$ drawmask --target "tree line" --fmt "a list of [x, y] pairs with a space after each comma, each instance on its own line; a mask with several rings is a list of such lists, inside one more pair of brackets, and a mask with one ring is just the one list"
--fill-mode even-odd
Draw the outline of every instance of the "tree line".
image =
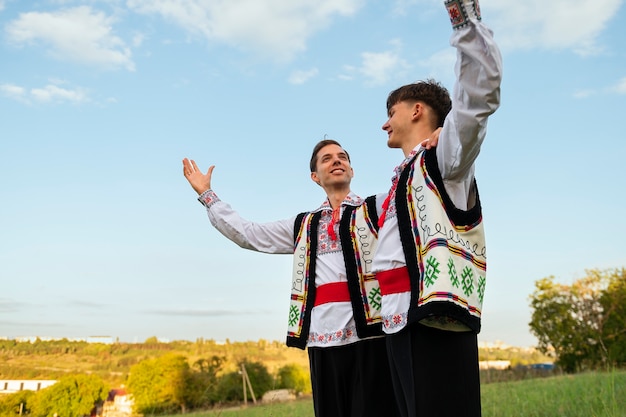
[[[311, 392], [308, 370], [296, 364], [287, 364], [278, 369], [275, 375], [270, 374], [266, 366], [259, 362], [243, 360], [232, 371], [224, 370], [227, 363], [224, 357], [214, 356], [204, 359], [199, 359], [190, 364], [184, 355], [170, 353], [159, 357], [146, 359], [132, 366], [126, 382], [126, 391], [133, 396], [134, 413], [148, 415], [173, 413], [207, 409], [218, 405], [243, 402], [244, 397], [241, 370], [244, 367], [255, 394], [259, 398], [269, 390], [283, 388], [306, 394]], [[0, 417], [13, 417], [17, 415], [28, 415], [32, 417], [81, 417], [95, 414], [96, 408], [102, 405], [110, 392], [104, 381], [98, 375], [73, 374], [63, 376], [53, 385], [39, 391], [22, 391], [12, 394], [0, 396]]]

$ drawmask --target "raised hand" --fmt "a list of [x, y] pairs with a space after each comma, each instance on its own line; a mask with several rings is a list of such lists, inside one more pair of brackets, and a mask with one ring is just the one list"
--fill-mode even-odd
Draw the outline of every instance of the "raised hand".
[[216, 167], [212, 164], [208, 169], [206, 174], [203, 174], [199, 169], [197, 165], [194, 160], [189, 160], [188, 158], [184, 158], [182, 162], [183, 162], [183, 173], [185, 177], [189, 183], [192, 187], [199, 195], [211, 188], [211, 180], [213, 169]]

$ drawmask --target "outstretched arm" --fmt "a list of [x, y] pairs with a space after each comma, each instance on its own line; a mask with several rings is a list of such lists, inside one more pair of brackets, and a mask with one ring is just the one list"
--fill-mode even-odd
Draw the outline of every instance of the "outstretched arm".
[[453, 28], [453, 33], [450, 39], [450, 44], [457, 49], [457, 59], [455, 67], [456, 81], [452, 96], [452, 108], [445, 121], [437, 152], [438, 160], [444, 180], [456, 182], [473, 178], [474, 164], [486, 134], [487, 118], [496, 111], [500, 103], [500, 86], [502, 74], [502, 60], [500, 52], [494, 40], [492, 31], [482, 23], [478, 0], [444, 0]]
[[279, 253], [284, 254], [293, 253], [294, 234], [294, 218], [265, 223], [256, 223], [243, 218], [228, 204], [220, 200], [211, 187], [211, 182], [214, 165], [210, 166], [205, 174], [200, 170], [194, 160], [184, 159], [183, 160], [183, 174], [191, 186], [199, 195], [198, 199], [206, 208], [209, 219], [214, 227], [227, 238], [242, 248], [268, 253]]

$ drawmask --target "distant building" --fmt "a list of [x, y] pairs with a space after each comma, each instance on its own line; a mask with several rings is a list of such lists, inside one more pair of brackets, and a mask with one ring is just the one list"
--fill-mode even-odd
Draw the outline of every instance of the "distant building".
[[131, 397], [124, 387], [110, 390], [106, 400], [102, 407], [102, 417], [128, 417], [133, 415], [133, 402]]
[[489, 360], [485, 361], [480, 361], [479, 364], [479, 369], [484, 370], [492, 369], [495, 370], [504, 370], [509, 369], [511, 365], [511, 361], [509, 360]]
[[0, 380], [0, 394], [10, 394], [25, 390], [36, 391], [46, 388], [56, 383], [56, 380]]
[[86, 340], [87, 343], [94, 343], [111, 344], [115, 343], [114, 337], [110, 336], [88, 336]]

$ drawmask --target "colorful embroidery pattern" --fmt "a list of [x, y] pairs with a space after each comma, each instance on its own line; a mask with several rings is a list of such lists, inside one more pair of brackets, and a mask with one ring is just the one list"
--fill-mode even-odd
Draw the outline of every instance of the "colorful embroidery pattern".
[[356, 329], [353, 325], [333, 332], [323, 333], [311, 332], [309, 335], [308, 340], [310, 343], [314, 342], [318, 345], [328, 344], [334, 342], [341, 342], [354, 341], [359, 340], [356, 333]]
[[289, 309], [289, 315], [288, 322], [289, 326], [296, 326], [298, 323], [300, 314], [298, 309], [296, 305], [291, 305]]
[[209, 189], [203, 193], [198, 197], [198, 200], [207, 208], [209, 208], [214, 204], [220, 200], [216, 194], [213, 190]]
[[439, 267], [439, 263], [434, 256], [430, 256], [426, 261], [426, 267], [424, 273], [424, 281], [427, 287], [429, 287], [433, 285], [437, 279], [440, 272]]
[[466, 22], [466, 18], [461, 1], [457, 0], [453, 0], [446, 3], [447, 8], [450, 20], [454, 29], [463, 26]]
[[447, 263], [450, 280], [451, 284], [456, 288], [458, 288], [460, 282], [456, 268], [456, 267], [452, 258], [449, 258]]
[[466, 296], [470, 296], [473, 292], [474, 290], [474, 286], [473, 271], [470, 267], [466, 266], [463, 270], [462, 272], [462, 276], [461, 276], [463, 287], [463, 291]]
[[377, 310], [380, 310], [382, 305], [382, 295], [379, 287], [374, 287], [376, 288], [372, 288], [368, 295], [368, 297], [369, 303], [371, 307]]
[[457, 29], [467, 25], [471, 17], [475, 17], [477, 20], [481, 20], [481, 14], [478, 0], [450, 0], [445, 3], [453, 29]]
[[400, 313], [389, 315], [383, 316], [383, 325], [385, 329], [392, 329], [400, 327], [401, 328], [405, 327], [407, 323], [407, 318], [408, 316], [406, 312], [404, 313]]
[[[319, 225], [318, 242], [318, 255], [321, 255], [334, 252], [340, 252], [342, 249], [340, 239], [332, 239], [327, 230], [332, 221], [332, 210], [329, 209], [322, 212]], [[332, 227], [338, 228], [338, 224], [336, 224]]]
[[478, 293], [480, 302], [483, 303], [484, 296], [486, 285], [486, 277], [484, 276], [479, 276], [478, 283]]
[[[417, 155], [415, 162], [404, 173], [407, 179], [408, 220], [415, 239], [415, 245], [420, 277], [419, 295], [416, 305], [409, 308], [423, 307], [432, 302], [451, 302], [466, 310], [469, 316], [480, 317], [486, 282], [486, 259], [482, 226], [482, 218], [479, 213], [472, 216], [471, 221], [456, 225], [446, 211], [444, 197], [435, 178], [429, 173], [426, 152]], [[451, 328], [467, 328], [469, 324], [446, 319], [439, 319], [429, 316], [418, 320], [435, 323], [435, 327], [446, 328], [448, 320]], [[473, 7], [470, 0], [448, 2], [448, 4], [455, 3], [457, 7]], [[393, 327], [393, 317], [386, 317], [391, 311], [384, 306], [385, 317]], [[456, 16], [453, 4], [451, 17]], [[457, 9], [463, 13], [468, 10]], [[424, 311], [428, 315], [427, 307]]]

